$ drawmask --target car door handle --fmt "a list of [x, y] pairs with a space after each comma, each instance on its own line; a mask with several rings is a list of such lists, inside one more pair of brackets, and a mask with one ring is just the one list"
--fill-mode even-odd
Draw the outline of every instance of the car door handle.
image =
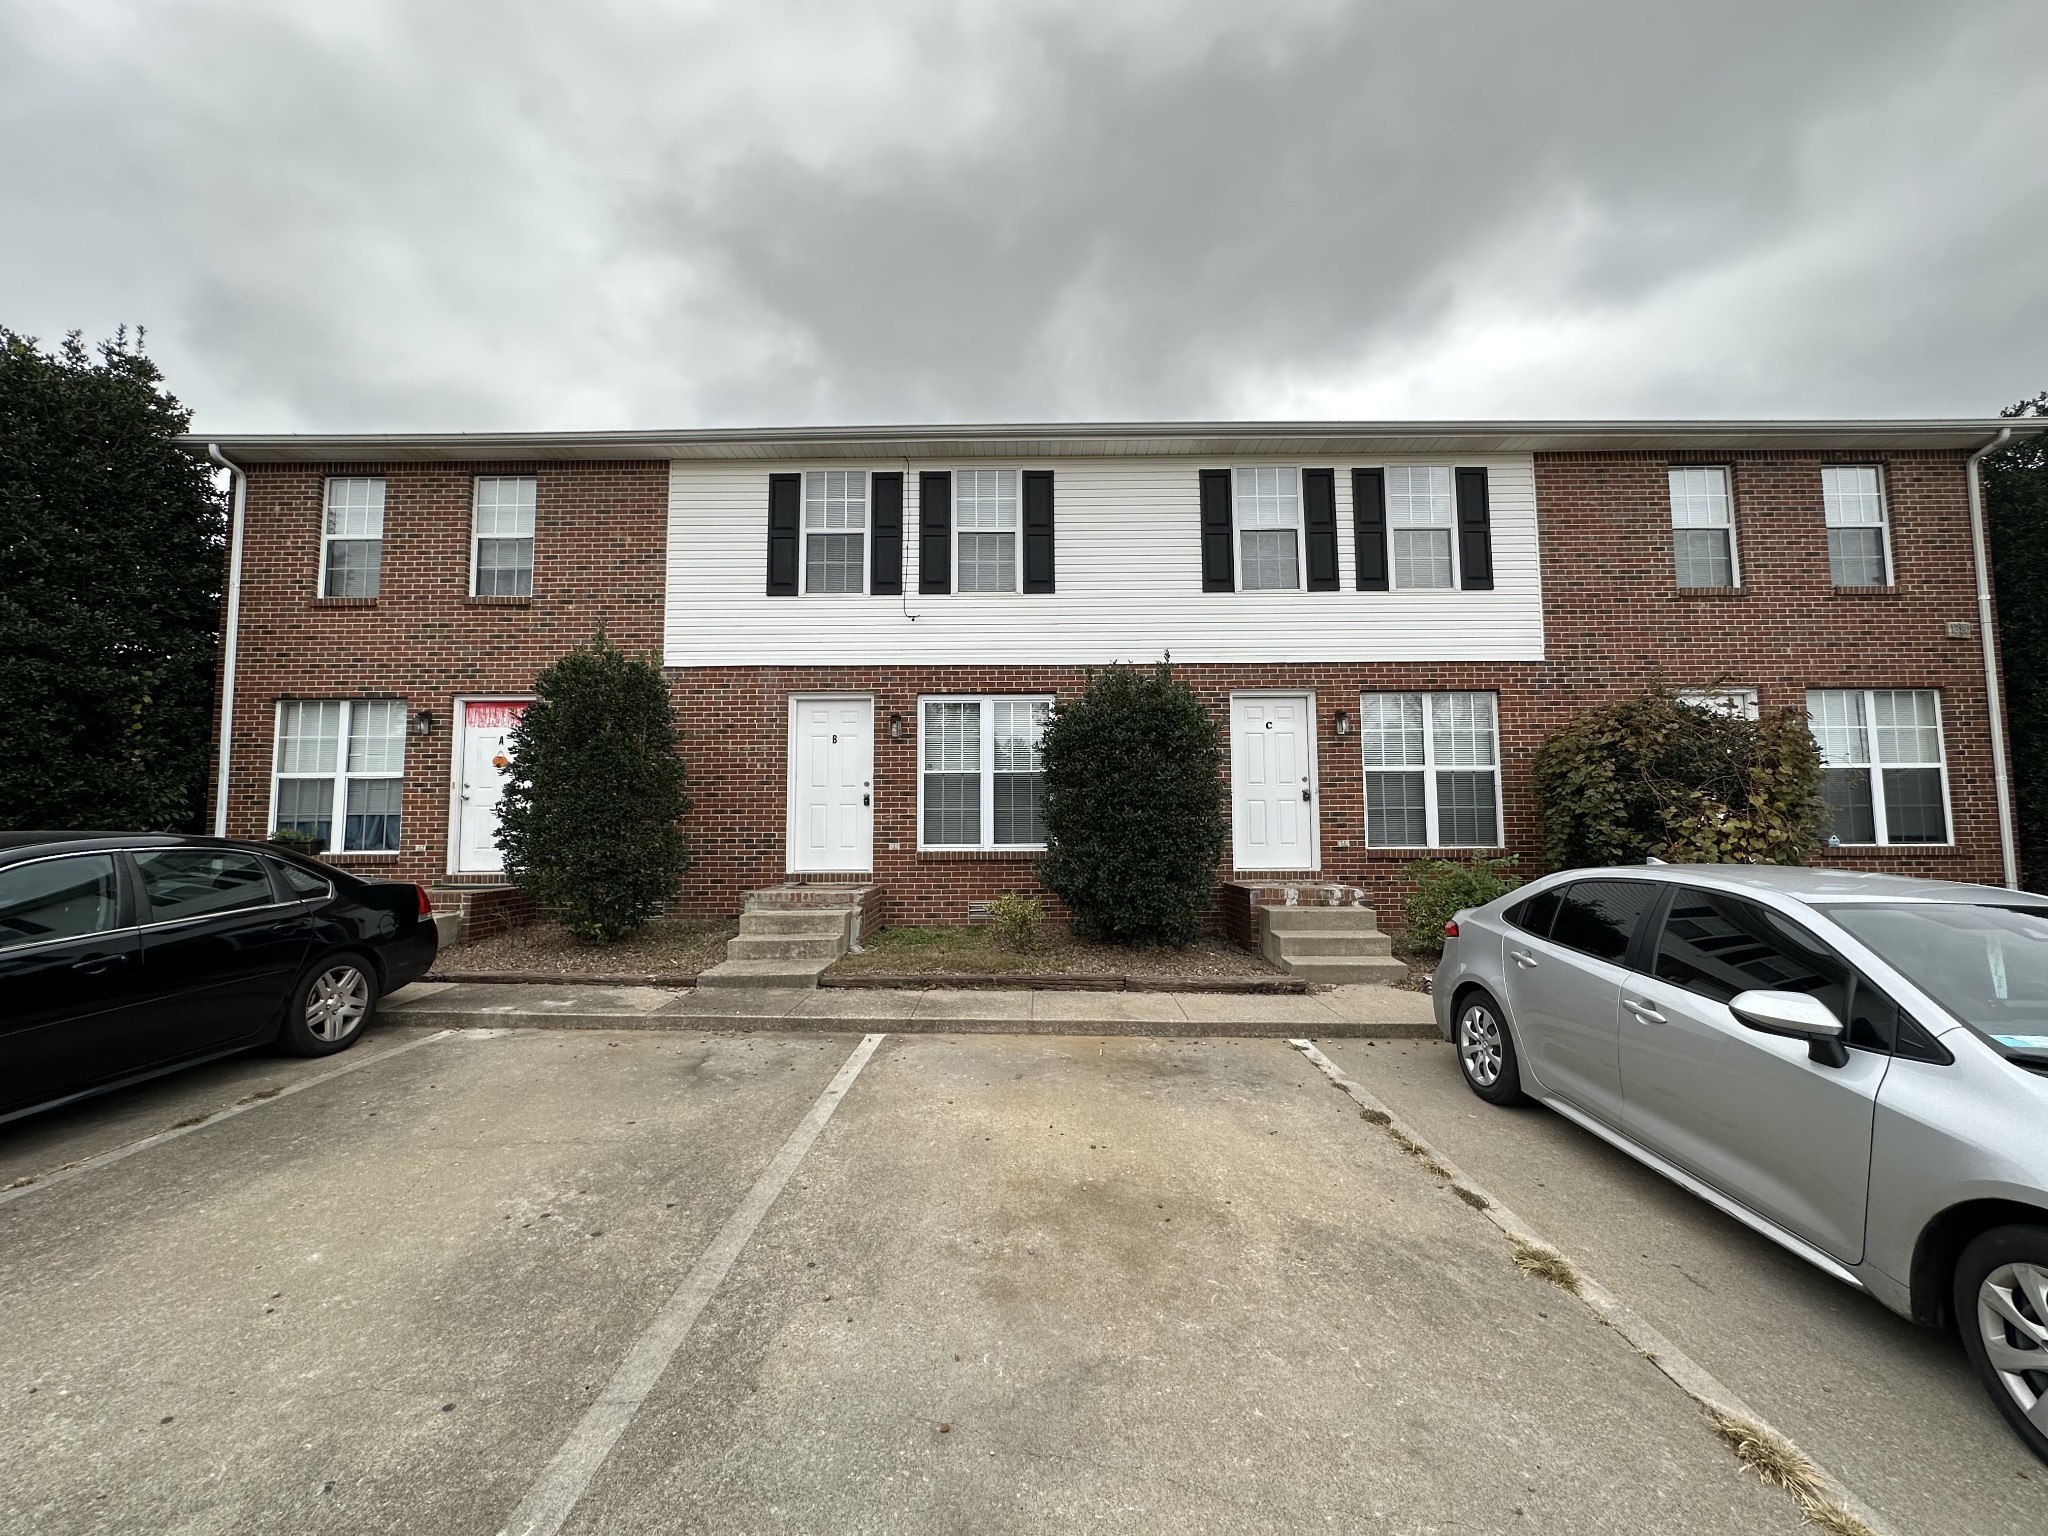
[[127, 954], [117, 953], [111, 955], [92, 957], [74, 963], [70, 968], [75, 972], [90, 975], [102, 974], [119, 966], [126, 965]]
[[1641, 1022], [1661, 1024], [1667, 1022], [1666, 1015], [1647, 1002], [1624, 997], [1623, 1003]]
[[1526, 969], [1535, 967], [1538, 963], [1537, 959], [1532, 953], [1522, 950], [1509, 951], [1511, 959], [1521, 968]]

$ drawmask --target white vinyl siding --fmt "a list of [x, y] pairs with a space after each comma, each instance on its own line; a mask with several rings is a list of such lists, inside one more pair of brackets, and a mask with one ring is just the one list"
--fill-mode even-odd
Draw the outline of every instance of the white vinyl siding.
[[1500, 797], [1496, 695], [1487, 692], [1364, 694], [1360, 701], [1360, 741], [1367, 814], [1367, 845], [1375, 847], [1500, 847]]
[[1455, 588], [1455, 509], [1452, 474], [1449, 466], [1388, 466], [1385, 471], [1388, 537], [1392, 587], [1396, 590], [1445, 590]]
[[1831, 845], [1947, 844], [1950, 840], [1945, 759], [1938, 693], [1932, 690], [1809, 690], [1807, 697], [1811, 726], [1825, 765], [1825, 793], [1830, 812], [1826, 840]]
[[1216, 462], [1195, 456], [1061, 459], [1027, 463], [1056, 474], [1057, 592], [1034, 595], [1029, 603], [945, 601], [917, 593], [919, 467], [913, 462], [904, 478], [903, 596], [804, 604], [766, 596], [762, 590], [770, 475], [836, 467], [768, 459], [739, 462], [676, 461], [671, 467], [664, 658], [672, 666], [806, 666], [827, 655], [840, 665], [1105, 665], [1171, 653], [1175, 663], [1283, 661], [1541, 661], [1544, 641], [1533, 467], [1528, 455], [1473, 455], [1459, 460], [1488, 468], [1496, 587], [1482, 598], [1458, 590], [1359, 592], [1354, 587], [1351, 468], [1387, 462], [1376, 454], [1304, 461], [1335, 470], [1340, 591], [1237, 591], [1226, 603], [1202, 591], [1199, 470]]
[[1719, 466], [1674, 466], [1668, 472], [1677, 585], [1682, 588], [1731, 588], [1739, 585], [1727, 470]]
[[955, 590], [959, 592], [1014, 592], [1018, 590], [1018, 472], [1013, 469], [967, 469], [954, 472]]
[[278, 706], [272, 829], [301, 831], [317, 838], [324, 849], [336, 849], [335, 828], [341, 826], [340, 852], [383, 852], [400, 850], [406, 705], [400, 700], [315, 700], [283, 702]]
[[1892, 584], [1888, 542], [1888, 518], [1881, 474], [1875, 466], [1826, 466], [1821, 470], [1825, 521], [1827, 529], [1831, 584], [1838, 586], [1886, 586]]
[[474, 488], [472, 593], [480, 597], [531, 597], [532, 589], [536, 481], [530, 477], [477, 477]]
[[862, 594], [866, 588], [867, 473], [863, 471], [828, 470], [805, 473], [803, 591], [822, 594]]
[[330, 478], [325, 484], [319, 596], [334, 598], [374, 598], [380, 595], [381, 551], [384, 519], [386, 482], [379, 477]]
[[1236, 469], [1234, 479], [1233, 514], [1238, 544], [1238, 589], [1242, 591], [1301, 589], [1301, 522], [1298, 468], [1282, 466], [1249, 466]]
[[919, 845], [921, 849], [1038, 849], [1044, 847], [1042, 766], [1038, 747], [1053, 702], [1047, 698], [984, 697], [980, 698], [928, 698], [920, 701]]

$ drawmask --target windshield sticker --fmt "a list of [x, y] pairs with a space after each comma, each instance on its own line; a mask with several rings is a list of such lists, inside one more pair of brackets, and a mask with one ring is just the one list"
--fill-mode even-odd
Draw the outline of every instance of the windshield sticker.
[[2013, 1049], [2048, 1049], [2048, 1035], [2019, 1035], [1995, 1034], [1991, 1037], [1999, 1043]]

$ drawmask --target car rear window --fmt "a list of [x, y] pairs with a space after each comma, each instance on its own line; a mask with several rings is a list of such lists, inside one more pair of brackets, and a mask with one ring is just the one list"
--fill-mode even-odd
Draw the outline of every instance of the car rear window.
[[162, 922], [272, 904], [276, 900], [264, 860], [255, 855], [231, 850], [184, 848], [140, 852], [133, 857], [140, 872], [152, 922]]
[[1661, 893], [1662, 886], [1648, 881], [1594, 880], [1576, 882], [1566, 888], [1549, 937], [1553, 943], [1617, 964], [1623, 963], [1639, 922]]
[[292, 893], [302, 898], [322, 897], [332, 893], [332, 883], [318, 874], [282, 860], [274, 862]]
[[109, 931], [118, 925], [118, 889], [113, 858], [108, 855], [84, 855], [40, 860], [0, 870], [0, 950]]
[[1561, 888], [1554, 887], [1531, 896], [1507, 909], [1504, 915], [1510, 924], [1538, 937], [1548, 937], [1561, 901]]

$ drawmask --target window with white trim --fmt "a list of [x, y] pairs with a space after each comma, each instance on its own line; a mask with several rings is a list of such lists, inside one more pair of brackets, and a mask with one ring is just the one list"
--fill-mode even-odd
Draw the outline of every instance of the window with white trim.
[[313, 837], [322, 849], [335, 847], [334, 827], [341, 824], [340, 852], [392, 852], [400, 849], [406, 707], [402, 700], [299, 700], [278, 704], [273, 831], [298, 831]]
[[1733, 588], [1738, 582], [1727, 469], [1721, 466], [1672, 466], [1669, 470], [1669, 488], [1677, 585], [1682, 588]]
[[319, 596], [334, 598], [376, 598], [379, 594], [386, 482], [380, 478], [329, 478], [325, 483]]
[[1821, 471], [1824, 510], [1828, 541], [1831, 583], [1837, 586], [1885, 586], [1891, 584], [1888, 543], [1888, 518], [1881, 476], [1877, 466], [1824, 466]]
[[473, 596], [531, 597], [532, 589], [536, 480], [531, 477], [488, 476], [475, 479], [473, 525]]
[[1241, 590], [1301, 590], [1301, 518], [1298, 469], [1290, 466], [1246, 466], [1235, 469], [1233, 512], [1240, 546]]
[[1825, 766], [1825, 795], [1830, 818], [1825, 840], [1830, 845], [1944, 844], [1950, 842], [1944, 753], [1938, 692], [1931, 690], [1830, 690], [1809, 690], [1807, 697], [1811, 726]]
[[1363, 694], [1360, 700], [1360, 735], [1367, 817], [1366, 843], [1376, 847], [1500, 847], [1500, 796], [1496, 694], [1475, 692]]
[[1452, 472], [1449, 466], [1390, 466], [1384, 471], [1392, 587], [1397, 590], [1455, 588], [1455, 507]]
[[860, 470], [824, 470], [805, 473], [804, 544], [804, 591], [808, 593], [864, 593], [866, 585], [865, 539], [868, 515], [868, 472]]
[[921, 700], [919, 813], [920, 849], [1033, 849], [1044, 847], [1043, 784], [1040, 741], [1054, 701], [1049, 698], [948, 697]]
[[1018, 590], [1018, 472], [1014, 469], [979, 468], [956, 471], [953, 478], [956, 549], [956, 590], [962, 592], [1014, 592]]

